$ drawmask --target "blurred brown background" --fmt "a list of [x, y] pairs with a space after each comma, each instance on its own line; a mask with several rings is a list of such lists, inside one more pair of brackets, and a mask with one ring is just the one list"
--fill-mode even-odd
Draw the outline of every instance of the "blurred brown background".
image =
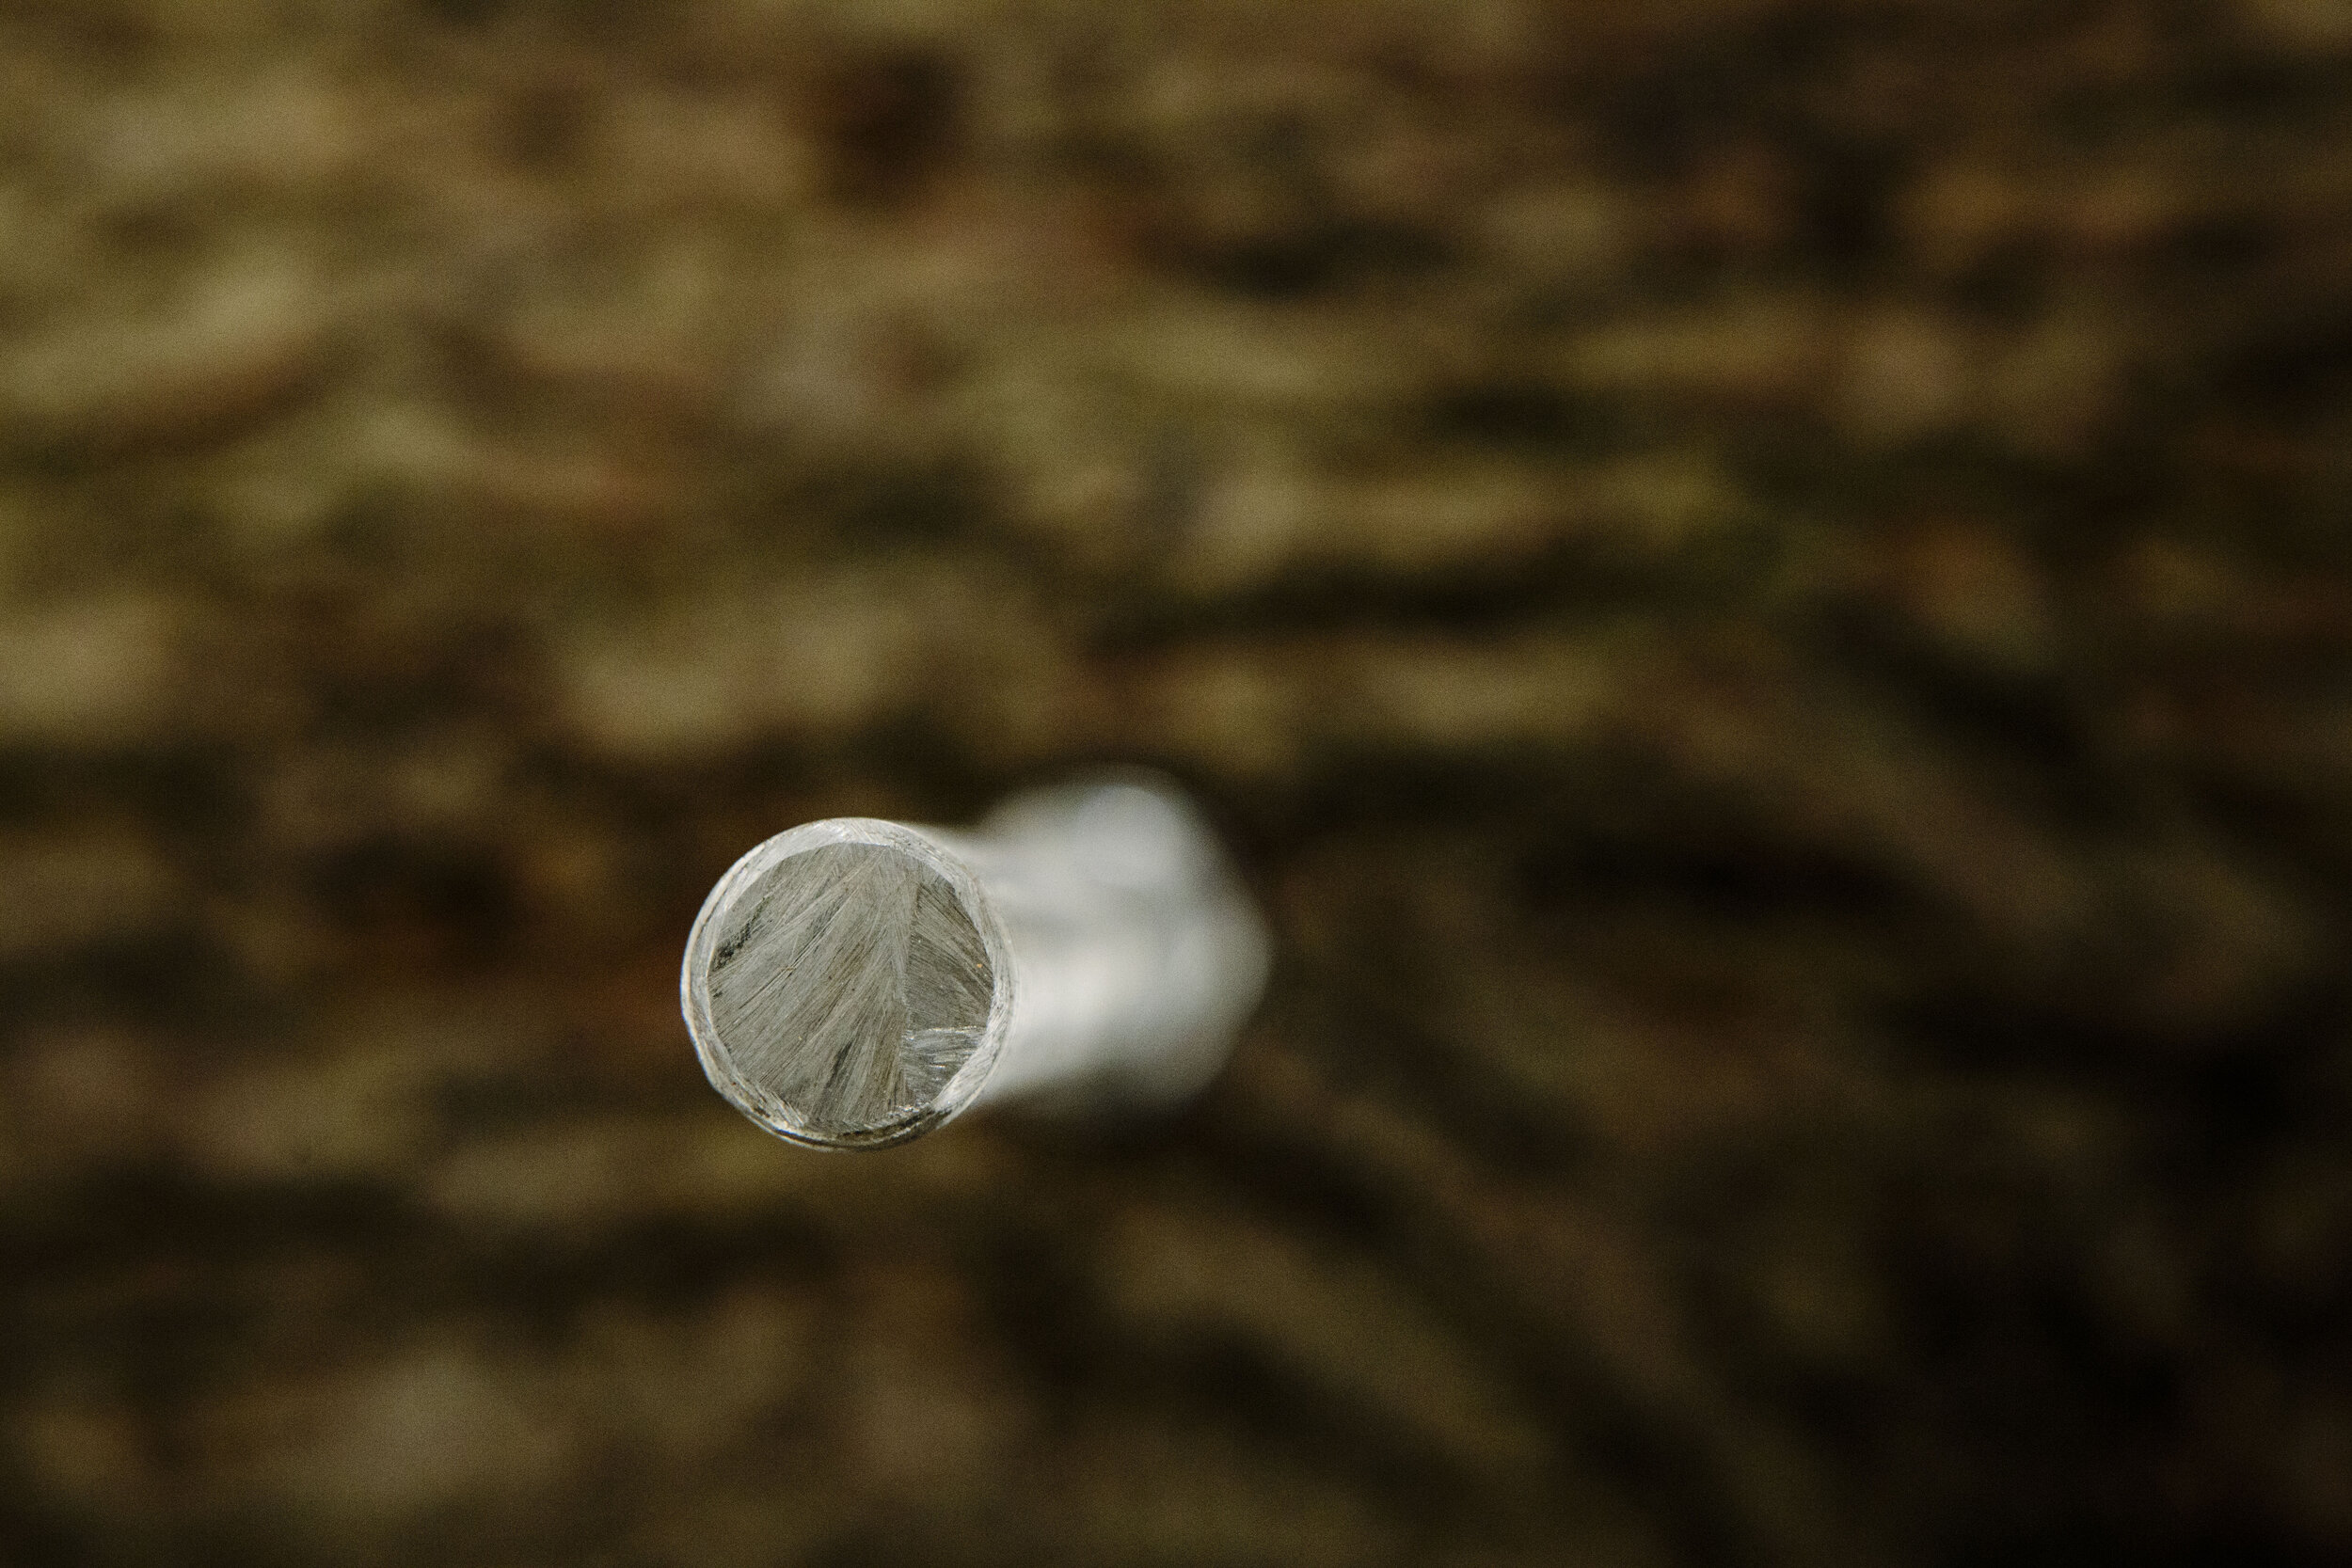
[[[7, 1564], [1664, 1564], [2320, 1563], [2352, 1553], [2352, 997], [2344, 976], [2352, 835], [2352, 14], [2344, 1], [1917, 4], [1780, 0], [790, 4], [780, 0], [7, 0], [0, 39], [0, 1552]], [[1218, 1087], [1176, 1125], [1121, 1142], [980, 1119], [884, 1157], [816, 1157], [765, 1138], [703, 1085], [674, 1008], [685, 925], [724, 864], [768, 832], [826, 814], [969, 821], [1009, 789], [1103, 760], [1164, 766], [1198, 791], [1242, 855], [1282, 943], [1271, 998]]]

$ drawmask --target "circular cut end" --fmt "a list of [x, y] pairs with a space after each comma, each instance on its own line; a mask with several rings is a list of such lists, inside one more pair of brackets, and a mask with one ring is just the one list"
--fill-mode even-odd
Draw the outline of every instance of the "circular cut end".
[[879, 1147], [921, 1134], [970, 1103], [993, 1065], [1009, 1008], [1010, 972], [1001, 933], [968, 869], [930, 840], [895, 823], [851, 818], [808, 824], [771, 839], [744, 856], [710, 894], [690, 936], [681, 985], [684, 1012], [712, 1085], [752, 1118], [789, 1140], [822, 1147]]

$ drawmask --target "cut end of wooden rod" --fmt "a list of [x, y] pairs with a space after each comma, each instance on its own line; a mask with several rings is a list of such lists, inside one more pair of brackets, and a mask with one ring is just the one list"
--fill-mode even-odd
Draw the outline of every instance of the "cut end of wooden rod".
[[1027, 1099], [1066, 1110], [1167, 1105], [1195, 1093], [1221, 1063], [1265, 977], [1265, 935], [1206, 827], [1179, 795], [1158, 784], [1122, 778], [1017, 797], [971, 835], [855, 817], [811, 823], [774, 837], [744, 855], [711, 892], [691, 933], [681, 980], [682, 1009], [707, 1078], [744, 1115], [784, 1138], [816, 1148], [874, 1149], [921, 1135], [979, 1101]]

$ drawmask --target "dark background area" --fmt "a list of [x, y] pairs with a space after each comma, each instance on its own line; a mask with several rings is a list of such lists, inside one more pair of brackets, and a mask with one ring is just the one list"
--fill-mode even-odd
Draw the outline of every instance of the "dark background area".
[[[1701, 1564], [2325, 1563], [2352, 1554], [2352, 12], [2339, 0], [1948, 5], [1788, 0], [893, 4], [6, 0], [0, 15], [0, 1560], [11, 1564]], [[989, 1117], [876, 1157], [814, 1156], [762, 1136], [703, 1085], [675, 1010], [684, 929], [718, 872], [770, 832], [830, 814], [969, 822], [1008, 791], [1102, 761], [1168, 768], [1228, 832], [1279, 937], [1271, 994], [1218, 1085], [1175, 1124], [1119, 1140]]]

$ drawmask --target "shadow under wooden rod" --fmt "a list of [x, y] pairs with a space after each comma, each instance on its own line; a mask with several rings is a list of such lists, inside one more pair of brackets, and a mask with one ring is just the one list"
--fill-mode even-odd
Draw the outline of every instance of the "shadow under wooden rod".
[[718, 1091], [759, 1125], [790, 1141], [822, 1148], [879, 1148], [922, 1135], [973, 1106], [1016, 1101], [1063, 1112], [1111, 1115], [1172, 1107], [1199, 1091], [1218, 1069], [1263, 988], [1269, 958], [1264, 929], [1207, 825], [1179, 793], [1160, 781], [1122, 776], [1015, 796], [969, 833], [866, 818], [834, 818], [796, 827], [751, 849], [714, 887], [691, 930], [681, 978], [682, 1009], [704, 1069]]

